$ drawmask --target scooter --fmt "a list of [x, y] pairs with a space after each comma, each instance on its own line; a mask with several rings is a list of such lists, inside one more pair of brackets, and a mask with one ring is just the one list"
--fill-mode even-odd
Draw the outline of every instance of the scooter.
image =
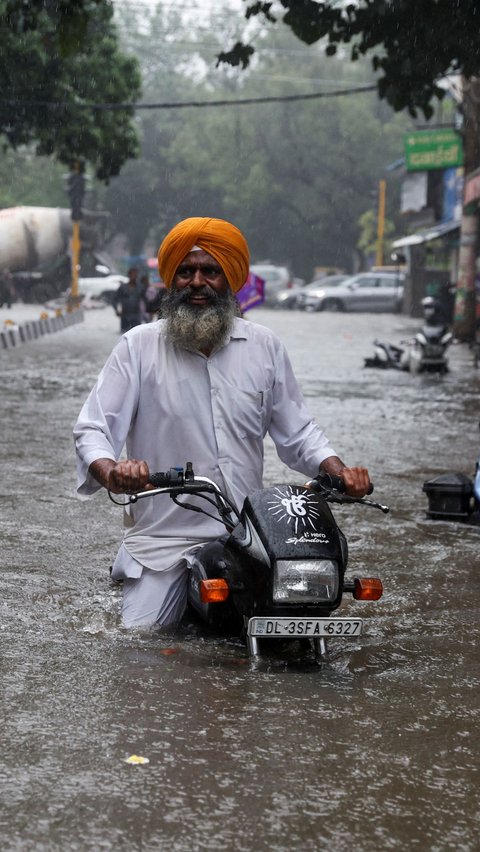
[[365, 367], [393, 368], [408, 371], [414, 374], [429, 372], [444, 373], [448, 372], [448, 363], [446, 352], [454, 337], [446, 324], [440, 304], [431, 297], [425, 297], [422, 301], [422, 308], [425, 322], [422, 328], [414, 337], [400, 342], [408, 348], [403, 348], [377, 340], [374, 341], [374, 357], [365, 359]]
[[375, 339], [373, 344], [374, 348], [374, 354], [372, 358], [365, 358], [364, 366], [385, 369], [391, 369], [389, 368], [404, 370], [409, 368], [406, 362], [406, 354], [404, 349], [395, 345]]
[[[202, 620], [219, 632], [244, 638], [250, 656], [257, 657], [266, 643], [275, 640], [307, 640], [306, 644], [320, 660], [326, 652], [326, 640], [331, 637], [357, 638], [362, 632], [363, 620], [356, 617], [331, 617], [341, 604], [344, 595], [351, 594], [355, 600], [377, 601], [384, 591], [379, 578], [345, 577], [348, 555], [347, 540], [337, 525], [328, 503], [359, 504], [376, 508], [388, 514], [389, 508], [378, 503], [345, 495], [343, 479], [323, 473], [303, 486], [282, 484], [255, 491], [246, 498], [240, 512], [216, 483], [195, 473], [189, 461], [186, 466], [150, 475], [152, 489], [124, 496], [128, 504], [166, 494], [179, 506], [211, 516], [212, 505], [226, 530], [217, 540], [198, 546], [188, 576], [188, 603]], [[189, 503], [185, 498], [192, 495], [205, 498], [205, 506]], [[112, 501], [124, 506], [124, 501], [119, 501], [110, 494]]]
[[421, 331], [416, 334], [412, 340], [408, 341], [409, 345], [407, 363], [407, 367], [411, 373], [431, 372], [448, 373], [448, 361], [446, 357], [446, 352], [452, 341], [453, 336], [446, 323], [442, 308], [438, 301], [431, 297], [425, 297], [421, 303], [425, 321]]

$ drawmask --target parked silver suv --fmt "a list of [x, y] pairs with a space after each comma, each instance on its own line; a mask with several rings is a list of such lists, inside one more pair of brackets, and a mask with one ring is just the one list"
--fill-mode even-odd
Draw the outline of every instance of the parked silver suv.
[[377, 312], [399, 312], [402, 308], [405, 279], [403, 273], [371, 272], [365, 272], [347, 278], [336, 285], [327, 287], [309, 288], [300, 307], [307, 311], [354, 311]]

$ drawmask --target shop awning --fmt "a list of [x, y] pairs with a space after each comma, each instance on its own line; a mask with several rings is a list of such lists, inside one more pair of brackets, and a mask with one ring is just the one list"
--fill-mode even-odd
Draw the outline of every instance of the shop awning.
[[392, 243], [392, 247], [396, 249], [408, 246], [420, 245], [440, 238], [460, 228], [460, 221], [452, 221], [439, 224], [399, 239]]

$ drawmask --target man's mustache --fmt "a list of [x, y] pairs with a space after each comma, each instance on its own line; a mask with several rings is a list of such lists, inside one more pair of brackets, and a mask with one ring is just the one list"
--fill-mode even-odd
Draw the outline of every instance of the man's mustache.
[[221, 301], [221, 295], [210, 286], [206, 284], [201, 287], [193, 287], [189, 285], [181, 289], [177, 289], [172, 292], [172, 299], [175, 305], [180, 305], [188, 301], [193, 296], [204, 298], [208, 298], [210, 301], [215, 302]]

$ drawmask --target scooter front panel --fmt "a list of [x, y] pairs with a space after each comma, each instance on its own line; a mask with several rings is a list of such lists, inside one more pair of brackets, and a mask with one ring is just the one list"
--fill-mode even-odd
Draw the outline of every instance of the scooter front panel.
[[339, 531], [329, 507], [321, 496], [301, 487], [281, 484], [255, 492], [245, 500], [244, 511], [256, 529], [271, 559], [293, 559], [298, 557], [315, 558], [322, 557], [340, 560], [342, 556]]

